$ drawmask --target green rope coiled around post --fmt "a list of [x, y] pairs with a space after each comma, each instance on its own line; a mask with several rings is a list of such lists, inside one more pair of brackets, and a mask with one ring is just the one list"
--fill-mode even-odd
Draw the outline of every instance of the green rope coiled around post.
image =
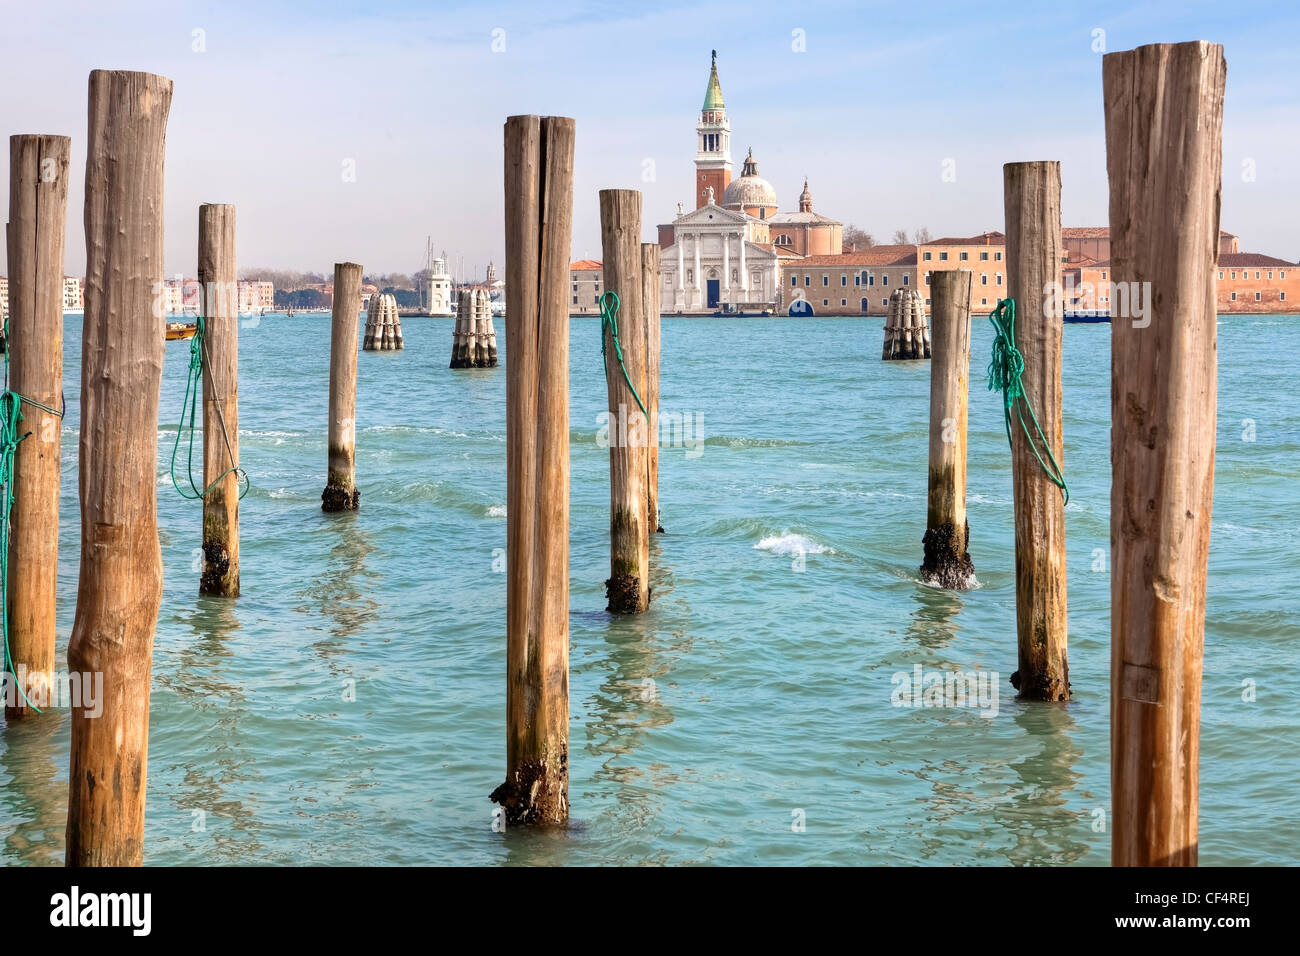
[[3, 328], [5, 342], [4, 361], [4, 388], [0, 395], [0, 485], [4, 486], [0, 498], [0, 617], [3, 621], [4, 657], [4, 673], [11, 676], [24, 701], [36, 714], [43, 713], [27, 696], [23, 687], [17, 680], [10, 649], [8, 603], [10, 536], [10, 517], [14, 497], [13, 487], [16, 450], [20, 442], [30, 436], [30, 432], [20, 433], [20, 424], [24, 419], [21, 408], [24, 402], [62, 419], [64, 412], [8, 389], [8, 373], [10, 344], [7, 320]]
[[[1048, 479], [1063, 491], [1065, 505], [1069, 500], [1069, 491], [1062, 470], [1054, 458], [1050, 442], [1044, 433], [1024, 392], [1021, 379], [1025, 366], [1023, 356], [1015, 346], [1015, 301], [1009, 298], [1001, 301], [989, 317], [995, 331], [991, 360], [988, 369], [988, 389], [992, 391], [1001, 390], [1004, 397], [1004, 416], [1009, 448], [1012, 444], [1011, 424], [1013, 407], [1022, 431], [1035, 457]], [[1026, 408], [1035, 433], [1030, 432], [1024, 413]], [[1039, 451], [1040, 443], [1047, 459]]]
[[[225, 470], [204, 489], [200, 490], [193, 474], [194, 435], [196, 430], [198, 396], [201, 392], [201, 380], [204, 363], [203, 348], [205, 333], [205, 320], [199, 315], [196, 319], [196, 331], [191, 343], [191, 356], [187, 372], [186, 391], [171, 458], [170, 475], [174, 487], [183, 498], [194, 500], [202, 500], [227, 477], [233, 473], [242, 484], [239, 496], [240, 501], [247, 494], [250, 484], [247, 473], [236, 465]], [[190, 492], [182, 488], [176, 474], [176, 460], [182, 435], [187, 429], [187, 418], [189, 435], [188, 442], [187, 476]], [[234, 455], [228, 435], [224, 433], [225, 425], [223, 416], [221, 421], [228, 458], [234, 463]]]
[[601, 351], [606, 380], [608, 385], [608, 367], [606, 359], [607, 349], [605, 334], [607, 329], [611, 332], [617, 359], [625, 380], [643, 414], [649, 420], [648, 412], [629, 376], [625, 365], [618, 332], [617, 315], [620, 305], [619, 295], [612, 291], [607, 291], [602, 295], [599, 303], [601, 314]]

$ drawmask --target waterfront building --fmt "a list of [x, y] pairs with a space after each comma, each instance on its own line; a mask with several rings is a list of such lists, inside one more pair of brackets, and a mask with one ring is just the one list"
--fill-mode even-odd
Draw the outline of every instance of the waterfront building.
[[77, 312], [83, 310], [83, 289], [81, 280], [77, 277], [65, 276], [63, 284], [63, 312]]
[[600, 260], [582, 259], [571, 262], [570, 269], [570, 315], [599, 314], [599, 300], [604, 291], [603, 278], [603, 265]]
[[679, 203], [677, 216], [669, 223], [659, 225], [661, 302], [663, 312], [763, 311], [780, 307], [781, 296], [781, 263], [815, 254], [837, 255], [842, 251], [842, 223], [813, 211], [811, 191], [805, 179], [797, 213], [781, 213], [776, 190], [761, 174], [751, 147], [738, 178], [732, 180], [731, 127], [721, 89], [714, 50], [704, 101], [697, 124], [697, 151], [694, 163], [695, 208], [689, 212]]
[[917, 247], [913, 245], [876, 245], [863, 250], [835, 255], [817, 255], [783, 261], [781, 271], [781, 312], [788, 315], [792, 303], [800, 299], [808, 303], [812, 315], [887, 315], [890, 294], [897, 289], [917, 288]]

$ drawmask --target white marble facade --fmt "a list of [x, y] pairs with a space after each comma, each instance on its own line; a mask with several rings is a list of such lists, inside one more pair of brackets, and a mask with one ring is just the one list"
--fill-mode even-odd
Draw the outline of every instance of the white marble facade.
[[772, 249], [755, 243], [769, 243], [768, 225], [757, 218], [710, 203], [680, 215], [672, 223], [674, 242], [660, 253], [661, 311], [666, 314], [677, 312], [711, 312], [730, 305], [736, 310], [774, 307], [779, 286], [778, 257]]

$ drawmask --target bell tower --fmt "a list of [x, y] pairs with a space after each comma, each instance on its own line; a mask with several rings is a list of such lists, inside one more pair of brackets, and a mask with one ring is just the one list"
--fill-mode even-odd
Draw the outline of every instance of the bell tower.
[[695, 189], [698, 208], [708, 204], [709, 188], [713, 189], [714, 201], [720, 205], [725, 191], [731, 180], [732, 163], [730, 151], [731, 128], [727, 117], [716, 66], [716, 49], [712, 53], [712, 64], [706, 94], [697, 127], [697, 156], [695, 162]]

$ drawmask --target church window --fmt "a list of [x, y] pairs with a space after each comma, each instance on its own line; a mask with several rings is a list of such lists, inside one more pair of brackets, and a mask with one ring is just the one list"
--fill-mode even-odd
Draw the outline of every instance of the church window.
[[686, 273], [686, 278], [688, 282], [694, 282], [693, 270], [688, 269]]
[[738, 273], [738, 269], [732, 269], [731, 274], [731, 282], [739, 282]]
[[759, 218], [765, 221], [766, 215], [766, 207], [760, 207], [760, 213]]

